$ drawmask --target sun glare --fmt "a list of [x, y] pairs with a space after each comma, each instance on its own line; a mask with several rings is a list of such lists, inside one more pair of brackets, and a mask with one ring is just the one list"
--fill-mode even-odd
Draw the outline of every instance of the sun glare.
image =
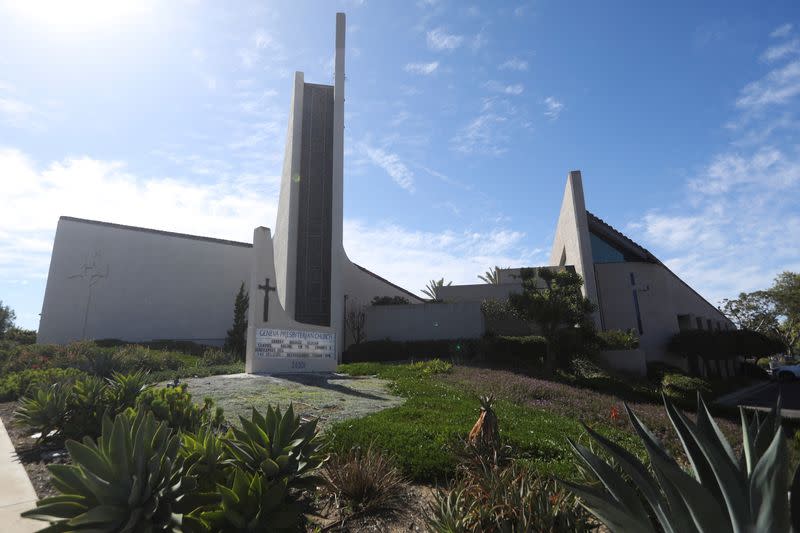
[[134, 18], [152, 11], [152, 2], [148, 0], [10, 0], [1, 2], [10, 11], [25, 19], [22, 23], [48, 25], [52, 30], [63, 31], [86, 31], [96, 28], [105, 27], [128, 21]]

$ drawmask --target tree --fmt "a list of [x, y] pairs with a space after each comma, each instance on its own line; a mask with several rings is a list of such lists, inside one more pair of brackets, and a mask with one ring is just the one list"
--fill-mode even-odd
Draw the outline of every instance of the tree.
[[478, 278], [488, 284], [500, 284], [500, 266], [496, 266], [492, 269], [488, 270], [482, 275], [478, 275]]
[[247, 327], [248, 327], [247, 313], [249, 305], [249, 296], [242, 281], [239, 290], [235, 298], [234, 309], [234, 315], [232, 328], [227, 331], [227, 335], [225, 343], [225, 349], [235, 354], [241, 359], [245, 359]]
[[773, 286], [765, 290], [761, 290], [748, 293], [740, 293], [738, 299], [724, 299], [720, 308], [723, 313], [731, 319], [738, 328], [762, 333], [777, 339], [782, 343], [789, 354], [796, 353], [800, 339], [800, 274], [786, 271], [782, 273], [775, 278]]
[[563, 337], [565, 331], [574, 331], [580, 333], [593, 332], [593, 325], [589, 316], [595, 309], [595, 305], [580, 292], [584, 282], [580, 275], [570, 270], [555, 271], [547, 268], [525, 268], [520, 271], [523, 293], [511, 293], [509, 301], [523, 319], [529, 320], [537, 324], [546, 342], [545, 371], [552, 372], [556, 365], [557, 344]]
[[768, 291], [772, 298], [779, 323], [776, 333], [786, 347], [789, 354], [793, 354], [798, 347], [798, 341], [800, 341], [800, 273], [785, 271], [776, 277], [773, 285]]
[[452, 285], [452, 281], [445, 283], [444, 277], [439, 280], [430, 280], [426, 287], [421, 291], [426, 295], [433, 300], [438, 300], [438, 289], [444, 286], [448, 286]]
[[6, 331], [14, 325], [14, 321], [16, 318], [15, 312], [8, 306], [4, 306], [2, 300], [0, 300], [0, 340], [5, 336]]
[[772, 298], [768, 291], [757, 291], [750, 293], [740, 293], [737, 299], [724, 299], [720, 310], [735, 324], [738, 329], [754, 331], [763, 333], [772, 334], [778, 323], [777, 317]]
[[350, 335], [353, 340], [354, 344], [359, 344], [365, 339], [365, 320], [366, 316], [364, 306], [360, 305], [348, 305], [345, 315], [345, 325]]

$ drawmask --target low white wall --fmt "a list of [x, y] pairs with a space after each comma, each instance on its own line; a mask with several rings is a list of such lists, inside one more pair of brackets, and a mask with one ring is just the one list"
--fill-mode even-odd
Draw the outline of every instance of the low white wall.
[[367, 306], [365, 324], [366, 340], [391, 340], [400, 341], [433, 340], [468, 338], [480, 338], [485, 330], [484, 318], [481, 309], [480, 302], [462, 302], [460, 303], [432, 303], [409, 305]]
[[630, 350], [614, 350], [600, 351], [599, 358], [615, 369], [620, 371], [642, 376], [647, 375], [647, 368], [646, 364], [647, 360], [644, 350], [638, 348]]

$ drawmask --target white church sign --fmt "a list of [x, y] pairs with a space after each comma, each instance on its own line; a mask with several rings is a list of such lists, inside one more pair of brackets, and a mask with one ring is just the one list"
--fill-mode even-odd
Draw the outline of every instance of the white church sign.
[[256, 338], [255, 357], [260, 358], [331, 358], [336, 359], [336, 334], [316, 331], [293, 330], [269, 328], [258, 328], [256, 332]]

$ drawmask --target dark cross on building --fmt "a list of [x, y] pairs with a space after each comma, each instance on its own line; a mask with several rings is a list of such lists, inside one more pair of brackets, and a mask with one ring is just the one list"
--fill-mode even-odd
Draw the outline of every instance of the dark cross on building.
[[270, 279], [266, 277], [264, 285], [258, 285], [258, 289], [265, 291], [264, 303], [263, 312], [263, 321], [266, 322], [268, 321], [269, 309], [269, 291], [276, 291], [276, 287], [270, 286]]

